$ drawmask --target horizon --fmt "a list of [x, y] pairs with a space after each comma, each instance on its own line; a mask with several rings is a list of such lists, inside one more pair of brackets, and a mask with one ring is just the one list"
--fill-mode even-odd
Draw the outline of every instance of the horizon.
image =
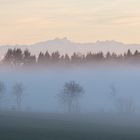
[[0, 51], [0, 56], [2, 59], [9, 48], [11, 49], [18, 48], [19, 48], [23, 50], [28, 49], [32, 54], [39, 55], [40, 52], [44, 52], [48, 51], [51, 53], [58, 51], [61, 55], [68, 54], [71, 56], [74, 52], [83, 54], [87, 54], [89, 52], [95, 52], [93, 53], [103, 52], [105, 55], [107, 52], [119, 54], [123, 54], [127, 52], [130, 49], [133, 53], [137, 50], [140, 51], [140, 44], [126, 44], [126, 43], [113, 40], [104, 40], [102, 41], [98, 40], [95, 42], [76, 42], [72, 40], [67, 37], [60, 38], [56, 37], [56, 38], [50, 40], [46, 40], [38, 42], [36, 42], [32, 44], [12, 44], [0, 45], [1, 53]]
[[81, 41], [77, 41], [73, 40], [68, 37], [53, 37], [55, 38], [51, 38], [49, 39], [36, 41], [28, 44], [29, 43], [25, 44], [17, 44], [19, 43], [11, 44], [0, 44], [0, 46], [28, 46], [35, 45], [39, 43], [44, 43], [49, 41], [62, 40], [62, 41], [65, 40], [69, 41], [73, 43], [88, 44], [92, 43], [95, 44], [99, 42], [103, 42], [101, 43], [107, 42], [111, 42], [120, 43], [126, 45], [140, 45], [140, 43], [132, 43], [134, 42], [130, 43], [128, 43], [121, 41], [123, 42], [116, 40], [110, 40], [112, 39], [108, 40], [109, 39], [105, 40], [98, 40], [100, 39], [93, 41], [84, 41], [86, 42]]

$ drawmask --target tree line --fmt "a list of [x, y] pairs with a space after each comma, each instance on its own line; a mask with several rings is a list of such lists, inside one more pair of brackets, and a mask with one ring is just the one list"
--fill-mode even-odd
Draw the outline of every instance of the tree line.
[[[74, 81], [68, 81], [70, 82], [66, 82], [63, 87], [59, 94], [58, 93], [58, 98], [61, 102], [65, 106], [69, 113], [70, 112], [79, 112], [80, 110], [79, 98], [84, 94], [84, 90], [82, 86], [79, 85], [79, 83], [77, 83]], [[22, 109], [22, 105], [23, 99], [22, 99], [25, 92], [25, 87], [22, 82], [18, 82], [14, 84], [11, 91], [12, 94], [15, 98], [16, 107], [12, 107], [12, 111], [13, 110], [21, 111]], [[0, 81], [0, 106], [3, 103], [7, 89], [5, 83], [2, 81]]]
[[119, 55], [113, 52], [113, 53], [108, 52], [105, 54], [102, 52], [94, 53], [90, 52], [84, 55], [84, 54], [74, 52], [70, 57], [68, 54], [62, 55], [58, 51], [50, 53], [47, 51], [43, 53], [44, 52], [40, 52], [38, 56], [34, 55], [32, 55], [30, 51], [28, 49], [22, 50], [19, 48], [15, 48], [13, 49], [8, 49], [2, 60], [2, 64], [15, 65], [34, 65], [39, 64], [39, 65], [58, 64], [62, 64], [67, 63], [65, 64], [72, 63], [79, 63], [84, 64], [88, 62], [92, 63], [93, 62], [107, 62], [111, 61], [122, 62], [139, 62], [140, 58], [140, 53], [137, 49], [133, 54], [130, 49], [126, 53], [122, 54], [119, 54]]
[[[85, 89], [78, 83], [74, 81], [67, 81], [69, 82], [65, 82], [62, 88], [58, 94], [58, 99], [62, 104], [66, 110], [67, 112], [72, 113], [77, 113], [81, 111], [80, 103], [80, 99], [85, 93]], [[118, 90], [114, 84], [111, 84], [109, 87], [109, 94], [107, 95], [111, 95], [114, 105], [115, 108], [118, 113], [129, 114], [134, 113], [135, 109], [135, 106], [133, 101], [132, 98], [124, 97], [123, 98], [120, 94], [119, 96]], [[11, 92], [13, 96], [14, 96], [16, 100], [15, 101], [15, 105], [17, 106], [13, 106], [12, 109], [14, 111], [22, 111], [22, 104], [24, 103], [23, 100], [23, 95], [25, 94], [26, 88], [23, 84], [24, 83], [18, 82], [13, 85]], [[7, 90], [7, 89], [4, 82], [0, 81], [0, 107], [3, 102], [4, 96]]]

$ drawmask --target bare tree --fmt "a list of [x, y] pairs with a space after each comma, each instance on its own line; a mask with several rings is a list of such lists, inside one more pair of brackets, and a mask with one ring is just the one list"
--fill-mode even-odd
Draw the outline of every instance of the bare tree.
[[13, 87], [13, 94], [14, 94], [16, 98], [17, 108], [20, 110], [21, 109], [22, 97], [24, 90], [23, 84], [21, 83], [16, 83]]
[[0, 103], [2, 103], [2, 100], [4, 96], [4, 94], [6, 90], [6, 88], [4, 82], [0, 81]]
[[110, 93], [114, 98], [117, 94], [117, 90], [114, 84], [111, 84], [110, 89], [111, 92]]
[[110, 93], [114, 100], [115, 104], [117, 108], [120, 113], [130, 113], [134, 112], [135, 107], [134, 109], [134, 103], [132, 99], [133, 98], [123, 97], [118, 95], [118, 91], [113, 83], [110, 87], [110, 91], [112, 91]]
[[80, 96], [84, 94], [84, 90], [83, 87], [82, 87], [77, 83], [75, 81], [71, 81], [66, 83], [65, 83], [62, 90], [60, 94], [59, 95], [61, 96], [59, 96], [62, 102], [66, 104], [69, 112], [75, 112], [79, 111], [80, 107], [79, 109], [79, 98], [82, 97]]

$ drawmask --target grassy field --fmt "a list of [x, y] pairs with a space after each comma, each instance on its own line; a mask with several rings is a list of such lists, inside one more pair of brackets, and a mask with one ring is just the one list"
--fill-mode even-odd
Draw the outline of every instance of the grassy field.
[[139, 125], [137, 126], [127, 125], [123, 125], [116, 123], [112, 123], [108, 119], [104, 121], [103, 122], [99, 121], [98, 117], [94, 117], [97, 119], [90, 120], [86, 120], [86, 119], [79, 116], [77, 117], [61, 114], [53, 114], [33, 113], [0, 113], [0, 140], [140, 140], [140, 135], [139, 133], [140, 129]]

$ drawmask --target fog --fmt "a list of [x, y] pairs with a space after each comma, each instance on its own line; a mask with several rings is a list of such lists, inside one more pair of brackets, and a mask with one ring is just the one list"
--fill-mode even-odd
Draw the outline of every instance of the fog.
[[[131, 106], [133, 107], [133, 114], [140, 114], [140, 101], [139, 103], [140, 95], [140, 85], [139, 87], [140, 79], [140, 74], [139, 72], [140, 68], [133, 67], [119, 68], [115, 67], [115, 68], [110, 67], [90, 68], [84, 68], [70, 68], [64, 69], [60, 68], [44, 69], [35, 69], [37, 70], [29, 69], [23, 69], [25, 70], [17, 69], [19, 70], [13, 69], [0, 69], [0, 79], [5, 85], [6, 91], [1, 99], [1, 103], [0, 105], [2, 110], [16, 110], [16, 99], [13, 93], [13, 87], [15, 83], [22, 83], [24, 88], [21, 101], [21, 111], [54, 112], [64, 113], [67, 112], [66, 105], [62, 104], [59, 99], [58, 94], [60, 94], [64, 86], [65, 82], [74, 81], [81, 85], [85, 91], [84, 95], [79, 98], [80, 112], [85, 113], [103, 112], [106, 113], [116, 113], [120, 111], [115, 98], [122, 100], [122, 102], [131, 102]], [[111, 88], [112, 84], [115, 88], [116, 92], [116, 97], [111, 96]]]
[[82, 65], [82, 66], [62, 68], [58, 67], [40, 68], [34, 67], [35, 68], [14, 67], [0, 68], [0, 132], [1, 130], [0, 136], [4, 139], [20, 139], [22, 136], [26, 139], [49, 139], [89, 139], [123, 139], [140, 139], [139, 131], [140, 125], [139, 121], [140, 113], [140, 101], [139, 103], [140, 95], [140, 85], [139, 87], [140, 79], [140, 67], [138, 66], [102, 65], [94, 67], [90, 67]]

